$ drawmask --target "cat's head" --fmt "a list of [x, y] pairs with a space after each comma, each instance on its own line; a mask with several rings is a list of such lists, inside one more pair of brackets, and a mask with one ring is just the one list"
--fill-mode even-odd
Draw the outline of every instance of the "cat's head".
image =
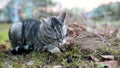
[[58, 42], [62, 42], [62, 41], [65, 36], [67, 32], [67, 29], [64, 23], [66, 17], [66, 13], [64, 12], [59, 15], [57, 16], [52, 16], [45, 19], [44, 20], [43, 27], [45, 31], [44, 32], [44, 36], [49, 39], [49, 38], [55, 40], [60, 41]]
[[[53, 23], [54, 23], [63, 25], [66, 17], [66, 12], [63, 12], [61, 13], [57, 16], [51, 16], [47, 18], [44, 19], [45, 24], [50, 25]], [[53, 21], [54, 21], [55, 22], [53, 22]]]

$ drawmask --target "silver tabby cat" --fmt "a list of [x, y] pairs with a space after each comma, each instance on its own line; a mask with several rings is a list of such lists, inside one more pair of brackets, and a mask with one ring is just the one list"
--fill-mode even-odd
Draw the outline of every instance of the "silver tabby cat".
[[58, 16], [57, 17], [53, 16], [46, 18], [38, 20], [34, 19], [26, 19], [19, 22], [15, 23], [12, 24], [9, 30], [9, 39], [11, 43], [12, 48], [11, 51], [12, 54], [22, 54], [29, 53], [34, 50], [37, 51], [42, 51], [46, 50], [52, 53], [59, 52], [60, 52], [60, 50], [57, 46], [58, 44], [63, 42], [67, 32], [67, 29], [64, 23], [65, 17], [66, 17], [66, 13], [64, 12], [62, 13]]

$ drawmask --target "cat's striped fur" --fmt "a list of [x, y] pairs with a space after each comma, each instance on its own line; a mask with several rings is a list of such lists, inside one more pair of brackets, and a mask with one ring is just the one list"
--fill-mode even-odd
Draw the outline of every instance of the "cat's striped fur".
[[31, 52], [32, 50], [41, 51], [47, 50], [52, 53], [56, 52], [60, 52], [59, 48], [57, 48], [57, 45], [63, 41], [65, 36], [66, 36], [67, 30], [65, 25], [64, 22], [66, 15], [65, 11], [64, 13], [63, 13], [56, 17], [54, 16], [55, 17], [50, 17], [43, 19], [38, 20], [34, 19], [26, 19], [22, 21], [12, 24], [9, 30], [9, 37], [12, 47], [11, 52], [14, 54], [22, 54]]

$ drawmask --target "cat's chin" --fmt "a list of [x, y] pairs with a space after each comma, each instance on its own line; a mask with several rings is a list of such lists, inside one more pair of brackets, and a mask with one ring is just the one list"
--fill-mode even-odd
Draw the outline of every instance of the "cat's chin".
[[62, 46], [67, 43], [66, 39], [62, 39], [64, 40], [62, 42], [57, 45]]

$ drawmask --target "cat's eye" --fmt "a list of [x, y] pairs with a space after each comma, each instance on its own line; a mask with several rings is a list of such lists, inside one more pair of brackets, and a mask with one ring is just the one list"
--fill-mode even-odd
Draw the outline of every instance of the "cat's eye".
[[52, 33], [52, 31], [53, 33], [52, 28], [48, 27], [46, 31], [48, 32], [46, 33]]
[[51, 30], [53, 29], [49, 27], [46, 29]]

